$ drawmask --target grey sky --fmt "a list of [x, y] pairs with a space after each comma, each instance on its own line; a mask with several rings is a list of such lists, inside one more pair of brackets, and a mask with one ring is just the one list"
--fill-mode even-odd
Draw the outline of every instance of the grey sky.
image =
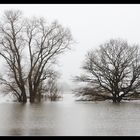
[[73, 36], [77, 43], [73, 45], [72, 50], [65, 54], [60, 57], [59, 62], [60, 67], [58, 69], [62, 74], [62, 81], [68, 83], [72, 84], [71, 77], [77, 75], [81, 72], [80, 67], [88, 50], [98, 47], [99, 44], [103, 43], [111, 38], [120, 38], [128, 40], [128, 42], [132, 43], [136, 43], [140, 44], [140, 5], [138, 4], [100, 4], [15, 4], [0, 4], [0, 14], [1, 16], [4, 10], [13, 9], [18, 9], [23, 11], [24, 16], [28, 17], [33, 16], [41, 16], [46, 18], [50, 22], [56, 20], [64, 26], [70, 28]]

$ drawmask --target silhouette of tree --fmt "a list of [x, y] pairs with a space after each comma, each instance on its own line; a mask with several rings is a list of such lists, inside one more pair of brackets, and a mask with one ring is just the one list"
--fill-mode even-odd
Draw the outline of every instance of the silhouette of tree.
[[84, 63], [83, 67], [82, 67], [86, 74], [81, 75], [76, 77], [76, 80], [81, 82], [85, 82], [92, 87], [94, 93], [94, 91], [100, 95], [105, 96], [105, 98], [112, 99], [114, 103], [115, 102], [119, 102], [124, 98], [134, 95], [138, 90], [140, 86], [140, 61], [139, 46], [137, 45], [130, 45], [125, 41], [118, 39], [119, 40], [113, 39], [111, 39], [111, 40], [104, 44], [100, 45], [99, 49], [88, 52]]

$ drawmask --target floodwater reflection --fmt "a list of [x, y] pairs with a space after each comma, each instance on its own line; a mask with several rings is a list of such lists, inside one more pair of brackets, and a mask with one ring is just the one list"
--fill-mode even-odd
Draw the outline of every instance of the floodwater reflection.
[[140, 135], [140, 120], [139, 122], [140, 114], [140, 101], [132, 102], [126, 102], [116, 105], [112, 103], [107, 101], [103, 102], [75, 102], [72, 94], [65, 94], [63, 101], [51, 102], [44, 102], [36, 104], [32, 104], [28, 103], [27, 104], [11, 103], [0, 103], [0, 136], [7, 135], [16, 135], [33, 136], [37, 136], [41, 135], [46, 136], [103, 136], [102, 135], [106, 136], [131, 135]]

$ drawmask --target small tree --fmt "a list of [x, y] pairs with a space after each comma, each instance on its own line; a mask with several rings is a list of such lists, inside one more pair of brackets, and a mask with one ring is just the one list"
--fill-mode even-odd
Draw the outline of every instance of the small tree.
[[62, 97], [61, 92], [62, 92], [58, 84], [58, 81], [57, 81], [59, 77], [59, 74], [56, 72], [55, 71], [49, 79], [48, 79], [44, 85], [46, 86], [45, 91], [47, 92], [45, 92], [47, 96], [51, 101], [55, 101], [61, 97]]
[[107, 97], [108, 95], [108, 99], [112, 99], [114, 103], [115, 102], [119, 102], [124, 98], [130, 96], [131, 96], [139, 89], [140, 85], [140, 61], [139, 46], [137, 45], [130, 45], [125, 41], [119, 39], [117, 40], [111, 39], [111, 40], [104, 44], [100, 45], [100, 48], [96, 50], [88, 52], [84, 63], [83, 68], [87, 74], [82, 75], [76, 77], [76, 80], [81, 82], [85, 82], [89, 85], [97, 92], [103, 96]]
[[42, 98], [43, 100], [43, 97], [45, 97], [55, 101], [59, 95], [59, 88], [57, 82], [58, 77], [59, 79], [59, 73], [55, 71], [52, 69], [47, 69], [47, 71], [45, 71], [45, 76], [46, 78], [40, 82], [38, 89], [37, 88], [36, 99], [40, 102]]

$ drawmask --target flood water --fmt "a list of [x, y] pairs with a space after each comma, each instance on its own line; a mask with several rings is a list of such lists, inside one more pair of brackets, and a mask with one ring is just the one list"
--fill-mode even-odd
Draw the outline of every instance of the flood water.
[[0, 103], [0, 135], [3, 136], [13, 135], [32, 136], [78, 136], [117, 136], [121, 135], [121, 136], [125, 135], [130, 136], [140, 135], [140, 101], [127, 102], [115, 105], [111, 102], [107, 101], [103, 102], [102, 101], [96, 102], [78, 102], [74, 101], [73, 95], [67, 94], [64, 97], [63, 101], [51, 102], [47, 102], [32, 104], [28, 103], [24, 105], [19, 103]]

